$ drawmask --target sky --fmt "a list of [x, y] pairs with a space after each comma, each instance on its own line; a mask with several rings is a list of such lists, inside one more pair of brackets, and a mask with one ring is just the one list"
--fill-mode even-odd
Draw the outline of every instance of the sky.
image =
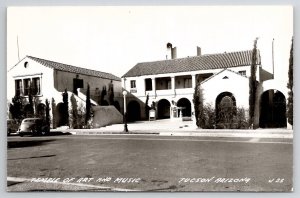
[[209, 54], [248, 50], [252, 49], [255, 38], [258, 37], [258, 47], [261, 55], [263, 68], [272, 72], [272, 42], [274, 38], [274, 57], [275, 79], [287, 82], [288, 76], [288, 66], [291, 41], [293, 34], [293, 10], [291, 6], [128, 6], [121, 6], [81, 7], [9, 7], [7, 21], [7, 68], [11, 68], [19, 61], [18, 54], [18, 43], [20, 60], [28, 55], [72, 65], [111, 73], [120, 77], [139, 62], [157, 61], [166, 59], [167, 50], [166, 45], [170, 41], [177, 49], [177, 57], [181, 58], [189, 56], [196, 56], [197, 46], [201, 47], [203, 54]]

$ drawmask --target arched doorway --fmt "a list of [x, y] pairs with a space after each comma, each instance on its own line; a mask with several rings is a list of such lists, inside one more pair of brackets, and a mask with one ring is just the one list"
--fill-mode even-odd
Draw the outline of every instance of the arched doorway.
[[224, 92], [220, 94], [219, 94], [216, 99], [216, 109], [215, 107], [216, 113], [216, 120], [217, 128], [236, 128], [237, 123], [236, 122], [233, 118], [234, 118], [237, 112], [236, 105], [236, 100], [232, 93], [228, 92]]
[[287, 127], [286, 116], [286, 99], [282, 92], [273, 89], [271, 90], [266, 91], [261, 95], [260, 106], [260, 112], [259, 127], [264, 128], [282, 128]]
[[57, 127], [61, 126], [65, 126], [68, 125], [68, 116], [65, 115], [66, 109], [64, 103], [58, 103], [56, 107], [56, 113]]
[[182, 116], [185, 117], [191, 117], [191, 102], [186, 98], [183, 98], [179, 99], [177, 103], [177, 107], [182, 107]]
[[157, 108], [157, 115], [158, 119], [165, 119], [170, 118], [170, 106], [171, 106], [169, 101], [165, 99], [161, 99], [163, 100], [158, 101]]
[[46, 115], [46, 105], [42, 103], [39, 103], [37, 106], [36, 113], [37, 117], [45, 119]]
[[137, 101], [133, 100], [129, 102], [127, 106], [127, 120], [128, 122], [132, 122], [140, 120], [141, 116], [140, 105]]

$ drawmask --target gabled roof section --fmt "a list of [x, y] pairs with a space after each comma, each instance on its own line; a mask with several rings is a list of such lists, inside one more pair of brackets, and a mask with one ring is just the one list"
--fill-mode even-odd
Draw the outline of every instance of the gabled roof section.
[[122, 80], [118, 77], [112, 74], [98, 71], [84, 68], [79, 67], [65, 64], [48, 60], [43, 59], [35, 57], [30, 56], [26, 56], [29, 58], [47, 67], [62, 71], [70, 72], [73, 73], [87, 75], [97, 77], [114, 80], [119, 81], [121, 81]]
[[235, 74], [245, 78], [249, 78], [246, 76], [242, 75], [239, 73], [229, 69], [226, 68], [218, 72], [206, 79], [201, 82], [200, 84], [202, 84], [208, 81], [218, 75], [224, 72], [225, 71], [229, 71]]
[[[164, 60], [160, 61], [148, 62], [139, 63], [127, 72], [123, 77], [133, 77], [146, 75], [150, 75], [170, 73], [186, 72], [193, 71], [201, 70], [218, 69], [234, 67], [251, 65], [252, 49], [247, 51], [243, 51], [226, 53], [214, 54], [210, 54], [199, 56], [189, 57], [176, 59]], [[260, 54], [258, 50], [257, 56], [257, 60], [256, 64], [259, 65], [261, 64]]]

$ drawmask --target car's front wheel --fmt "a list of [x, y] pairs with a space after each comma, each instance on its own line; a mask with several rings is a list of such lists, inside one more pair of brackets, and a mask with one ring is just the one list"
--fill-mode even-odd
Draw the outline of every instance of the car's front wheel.
[[49, 131], [47, 128], [43, 128], [45, 129], [42, 129], [41, 134], [43, 136], [48, 135]]

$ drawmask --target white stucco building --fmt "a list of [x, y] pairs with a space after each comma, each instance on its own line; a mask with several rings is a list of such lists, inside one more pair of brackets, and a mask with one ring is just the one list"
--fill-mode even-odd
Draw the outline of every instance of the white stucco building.
[[[90, 88], [91, 102], [95, 105], [97, 105], [99, 101], [101, 92], [104, 89], [108, 90], [111, 85], [114, 91], [114, 104], [119, 110], [123, 108], [122, 97], [121, 79], [114, 75], [107, 73], [83, 68], [60, 63], [31, 56], [27, 56], [21, 60], [14, 66], [9, 69], [7, 73], [7, 97], [8, 103], [11, 103], [12, 98], [16, 95], [20, 95], [24, 100], [28, 102], [29, 89], [31, 88], [33, 99], [39, 103], [38, 108], [44, 109], [46, 98], [51, 103], [52, 99], [54, 99], [57, 106], [57, 126], [64, 125], [60, 115], [61, 111], [60, 107], [62, 103], [62, 94], [66, 89], [68, 93], [69, 106], [71, 107], [70, 97], [73, 93], [79, 106], [85, 106], [87, 85], [89, 84]], [[106, 94], [103, 101], [104, 105], [108, 105], [108, 95]]]
[[[193, 100], [193, 96], [196, 84], [196, 79], [199, 79], [204, 99], [204, 104], [210, 104], [213, 108], [225, 98], [229, 98], [235, 106], [244, 108], [247, 114], [249, 106], [249, 78], [251, 75], [250, 71], [251, 67], [252, 50], [214, 54], [201, 55], [197, 47], [197, 56], [181, 58], [176, 58], [165, 60], [139, 63], [122, 76], [122, 85], [131, 95], [128, 99], [128, 116], [134, 120], [145, 119], [145, 103], [148, 95], [149, 98], [148, 107], [154, 102], [156, 107], [156, 119], [167, 118], [174, 119], [182, 117], [193, 117], [194, 109]], [[257, 69], [256, 78], [259, 83], [258, 106], [260, 106], [260, 97], [263, 92], [269, 89], [263, 89], [263, 82], [269, 80], [274, 86], [273, 88], [276, 93], [278, 83], [274, 83], [272, 74], [263, 69], [259, 51], [258, 51], [256, 61]], [[256, 125], [259, 125], [260, 107], [256, 110]], [[287, 99], [286, 91], [278, 88], [283, 94]]]

